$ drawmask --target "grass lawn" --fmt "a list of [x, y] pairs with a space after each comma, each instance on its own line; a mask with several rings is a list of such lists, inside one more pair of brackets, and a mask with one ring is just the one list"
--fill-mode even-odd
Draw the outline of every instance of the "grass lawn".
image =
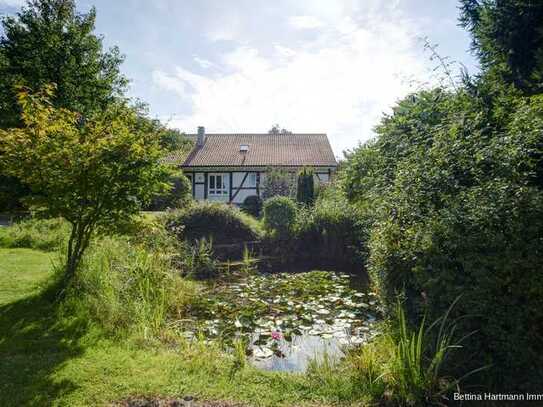
[[51, 274], [53, 255], [42, 252], [29, 249], [0, 249], [0, 305], [6, 304], [28, 296], [39, 289], [39, 283], [42, 283]]
[[132, 340], [104, 339], [96, 330], [66, 318], [60, 320], [46, 293], [37, 292], [35, 286], [47, 277], [52, 255], [28, 249], [0, 249], [0, 406], [86, 406], [103, 405], [132, 396], [149, 396], [156, 395], [180, 397], [190, 395], [209, 400], [232, 400], [252, 405], [272, 406], [287, 405], [328, 405], [319, 401], [333, 400], [334, 395], [326, 394], [319, 395], [318, 387], [310, 386], [306, 376], [262, 372], [249, 367], [235, 368], [232, 359], [222, 357], [200, 344], [187, 347], [143, 344]]

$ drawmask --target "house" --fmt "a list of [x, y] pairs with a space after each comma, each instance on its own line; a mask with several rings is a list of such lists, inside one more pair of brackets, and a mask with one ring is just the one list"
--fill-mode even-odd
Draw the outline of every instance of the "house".
[[328, 182], [338, 166], [326, 134], [293, 134], [289, 133], [263, 134], [206, 134], [204, 127], [199, 127], [197, 134], [187, 136], [194, 139], [196, 145], [185, 159], [176, 163], [191, 181], [193, 197], [198, 200], [219, 201], [240, 204], [249, 196], [261, 196], [263, 183], [267, 170], [273, 167], [279, 167], [293, 173], [297, 172], [304, 167], [313, 168], [317, 182]]

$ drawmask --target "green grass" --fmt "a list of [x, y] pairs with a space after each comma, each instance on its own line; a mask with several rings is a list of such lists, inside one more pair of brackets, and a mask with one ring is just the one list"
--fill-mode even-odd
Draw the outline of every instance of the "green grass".
[[[136, 396], [165, 396], [180, 397], [191, 395], [206, 400], [229, 400], [253, 406], [353, 405], [367, 406], [387, 400], [394, 405], [404, 405], [409, 401], [419, 401], [419, 394], [428, 395], [443, 379], [435, 372], [430, 380], [412, 386], [412, 377], [426, 372], [427, 365], [422, 362], [422, 330], [408, 331], [405, 324], [399, 339], [388, 334], [380, 335], [375, 341], [348, 355], [343, 363], [328, 362], [312, 365], [307, 374], [274, 373], [257, 370], [246, 363], [238, 350], [227, 354], [215, 343], [186, 343], [165, 326], [156, 330], [136, 319], [135, 323], [107, 324], [102, 320], [108, 316], [122, 316], [127, 306], [133, 306], [129, 315], [153, 316], [143, 309], [138, 312], [137, 307], [155, 303], [145, 297], [152, 294], [144, 283], [144, 276], [160, 277], [162, 266], [140, 250], [132, 251], [120, 240], [90, 250], [88, 266], [81, 271], [88, 274], [68, 297], [74, 307], [58, 304], [45, 283], [51, 274], [53, 254], [27, 249], [0, 249], [0, 406], [99, 406]], [[447, 342], [434, 352], [428, 352], [431, 361], [443, 357]], [[171, 281], [160, 279], [151, 283], [165, 293], [162, 283]], [[118, 273], [127, 274], [128, 280], [109, 280]], [[185, 304], [185, 299], [173, 297], [169, 304]], [[190, 286], [180, 286], [172, 291], [190, 292]], [[125, 253], [125, 258], [119, 258], [117, 253]], [[431, 363], [430, 369], [438, 365]]]
[[35, 292], [39, 289], [39, 284], [45, 281], [51, 273], [51, 266], [54, 255], [29, 249], [0, 249], [0, 305], [6, 304], [27, 296]]

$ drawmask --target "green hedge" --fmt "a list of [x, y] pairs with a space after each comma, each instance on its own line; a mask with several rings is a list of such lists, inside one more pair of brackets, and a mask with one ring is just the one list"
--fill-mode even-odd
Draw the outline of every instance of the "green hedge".
[[174, 211], [167, 215], [165, 222], [168, 229], [178, 236], [180, 239], [188, 241], [192, 243], [203, 238], [213, 241], [213, 245], [222, 244], [238, 243], [257, 240], [261, 237], [258, 221], [250, 216], [244, 213], [238, 208], [221, 203], [214, 203], [205, 202], [201, 203], [196, 203], [184, 209]]
[[331, 199], [319, 200], [314, 207], [302, 207], [298, 216], [296, 235], [297, 249], [297, 255], [306, 261], [320, 267], [331, 267], [363, 273], [364, 267], [364, 261], [366, 257], [366, 244], [368, 227], [361, 212], [340, 197]]
[[297, 207], [293, 200], [285, 196], [275, 196], [265, 201], [263, 208], [264, 217], [263, 219], [265, 228], [270, 232], [276, 234], [279, 239], [284, 239], [290, 236], [295, 227]]

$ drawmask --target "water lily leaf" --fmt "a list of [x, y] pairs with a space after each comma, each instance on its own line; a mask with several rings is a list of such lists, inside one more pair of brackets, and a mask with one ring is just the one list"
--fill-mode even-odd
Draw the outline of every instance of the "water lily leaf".
[[273, 356], [274, 352], [270, 349], [266, 347], [260, 346], [259, 346], [253, 349], [253, 356], [258, 359], [265, 359], [270, 357]]
[[330, 314], [330, 311], [326, 309], [322, 308], [320, 310], [319, 308], [316, 312], [321, 315], [326, 315]]

